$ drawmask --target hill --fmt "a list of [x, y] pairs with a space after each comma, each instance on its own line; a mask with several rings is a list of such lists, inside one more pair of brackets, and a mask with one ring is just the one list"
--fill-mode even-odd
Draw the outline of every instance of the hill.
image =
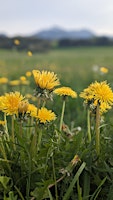
[[95, 35], [92, 31], [86, 29], [76, 30], [68, 31], [58, 27], [54, 27], [49, 29], [43, 30], [41, 31], [36, 33], [33, 35], [32, 36], [37, 38], [51, 40], [69, 39], [90, 39], [96, 36]]

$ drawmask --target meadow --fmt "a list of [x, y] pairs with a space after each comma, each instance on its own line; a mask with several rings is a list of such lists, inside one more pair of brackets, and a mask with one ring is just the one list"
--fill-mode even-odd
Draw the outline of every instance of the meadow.
[[[17, 109], [22, 111], [14, 116], [6, 113], [6, 108], [2, 111], [2, 102], [0, 105], [1, 112], [0, 118], [1, 122], [0, 127], [1, 131], [0, 140], [1, 145], [0, 152], [0, 199], [7, 200], [40, 200], [44, 199], [57, 200], [112, 200], [113, 193], [112, 189], [113, 185], [113, 160], [112, 156], [113, 150], [113, 137], [112, 133], [113, 121], [113, 108], [109, 109], [108, 103], [110, 102], [112, 107], [112, 98], [106, 103], [108, 111], [101, 116], [97, 117], [98, 112], [97, 108], [101, 105], [101, 100], [97, 104], [94, 109], [89, 111], [88, 105], [84, 106], [84, 99], [80, 97], [80, 93], [92, 83], [96, 82], [100, 83], [106, 80], [108, 84], [113, 91], [113, 47], [77, 47], [79, 48], [54, 49], [45, 53], [34, 53], [29, 56], [27, 52], [18, 51], [15, 49], [11, 51], [7, 50], [0, 50], [0, 78], [4, 77], [8, 79], [8, 83], [4, 84], [0, 81], [1, 103], [5, 97], [5, 93], [13, 92], [17, 91], [27, 98], [28, 94], [34, 95], [34, 90], [36, 87], [36, 79], [35, 75], [27, 76], [25, 72], [32, 72], [33, 70], [46, 71], [54, 72], [60, 80], [60, 87], [69, 87], [78, 94], [76, 98], [70, 98], [74, 95], [62, 95], [64, 99], [54, 94], [53, 101], [45, 100], [46, 98], [49, 99], [50, 92], [43, 90], [43, 98], [41, 98], [43, 88], [35, 90], [35, 98], [29, 98], [28, 101], [40, 109], [45, 107], [45, 105], [57, 115], [55, 122], [49, 123], [41, 122], [39, 117], [35, 119], [28, 113], [26, 103]], [[9, 84], [11, 81], [18, 80], [23, 81], [21, 77], [26, 77], [27, 83], [24, 82], [18, 85]], [[103, 68], [107, 69], [107, 72], [100, 70]], [[90, 107], [94, 103], [93, 98]], [[70, 96], [67, 98], [65, 101], [65, 96]], [[90, 103], [86, 98], [87, 104]], [[2, 120], [5, 121], [4, 125]]]

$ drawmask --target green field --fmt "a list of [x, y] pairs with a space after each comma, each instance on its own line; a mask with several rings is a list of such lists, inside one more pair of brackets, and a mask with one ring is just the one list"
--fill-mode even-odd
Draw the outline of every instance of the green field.
[[54, 49], [50, 51], [47, 53], [34, 53], [32, 57], [28, 57], [26, 52], [8, 51], [4, 50], [0, 50], [0, 66], [1, 76], [7, 76], [12, 79], [13, 78], [18, 78], [18, 76], [23, 75], [26, 71], [34, 69], [49, 70], [54, 71], [60, 75], [62, 80], [67, 82], [67, 84], [73, 84], [73, 79], [75, 83], [73, 86], [75, 87], [79, 87], [79, 82], [81, 86], [82, 81], [86, 86], [88, 79], [95, 78], [95, 75], [92, 70], [93, 65], [103, 66], [108, 67], [109, 70], [109, 78], [111, 82], [112, 78], [110, 74], [112, 74], [113, 67], [113, 47], [83, 47], [85, 48], [79, 47], [81, 48], [61, 49]]

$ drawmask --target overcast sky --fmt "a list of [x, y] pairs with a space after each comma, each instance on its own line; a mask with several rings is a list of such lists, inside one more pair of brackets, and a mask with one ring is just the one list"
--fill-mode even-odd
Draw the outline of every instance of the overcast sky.
[[76, 30], [84, 28], [89, 29], [93, 31], [98, 34], [102, 34], [113, 35], [113, 0], [0, 0], [0, 33], [5, 33], [11, 36], [17, 35], [19, 34], [24, 35], [34, 33], [43, 29], [49, 28], [53, 26], [58, 26], [65, 29], [70, 30]]

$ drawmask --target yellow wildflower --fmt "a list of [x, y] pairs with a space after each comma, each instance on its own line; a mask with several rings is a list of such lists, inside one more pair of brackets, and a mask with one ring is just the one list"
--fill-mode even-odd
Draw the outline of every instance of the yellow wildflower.
[[102, 67], [101, 66], [100, 71], [105, 74], [106, 73], [108, 73], [108, 69], [106, 67]]
[[20, 41], [17, 39], [15, 39], [14, 42], [15, 45], [20, 45]]
[[42, 107], [42, 108], [38, 110], [38, 114], [37, 118], [39, 119], [40, 123], [44, 123], [45, 124], [47, 122], [49, 122], [56, 119], [56, 117], [55, 113], [50, 110], [48, 110], [44, 107]]
[[16, 114], [16, 115], [18, 114], [18, 110], [19, 104], [24, 98], [20, 93], [21, 92], [9, 92], [11, 93], [6, 93], [5, 95], [0, 98], [2, 98], [1, 109], [1, 110], [7, 114], [7, 115], [11, 115]]
[[28, 51], [27, 54], [30, 58], [32, 56], [32, 52], [30, 51]]
[[60, 87], [62, 88], [58, 88], [54, 90], [54, 93], [61, 96], [71, 96], [72, 98], [76, 98], [77, 97], [77, 93], [74, 91], [69, 87]]
[[13, 80], [9, 82], [9, 85], [13, 86], [17, 86], [20, 85], [20, 80]]
[[29, 77], [33, 74], [29, 71], [27, 71], [25, 75], [28, 77]]
[[102, 111], [104, 112], [111, 108], [111, 107], [113, 104], [113, 93], [111, 89], [107, 83], [106, 81], [100, 82], [100, 83], [96, 81], [95, 82], [95, 83], [90, 84], [88, 88], [87, 88], [83, 90], [85, 91], [81, 92], [80, 97], [84, 98], [85, 99], [85, 103], [89, 105], [90, 104], [94, 105], [96, 107], [98, 103], [99, 103], [101, 110]]
[[42, 89], [52, 90], [51, 91], [55, 88], [54, 87], [59, 85], [60, 83], [59, 84], [59, 79], [58, 79], [56, 74], [53, 73], [55, 72], [45, 71], [40, 72], [39, 70], [33, 70], [33, 72], [32, 70], [33, 74], [37, 87], [41, 88]]
[[26, 81], [26, 77], [25, 76], [21, 76], [20, 79], [22, 81]]
[[4, 84], [8, 83], [8, 79], [5, 77], [1, 77], [0, 80], [0, 84]]

